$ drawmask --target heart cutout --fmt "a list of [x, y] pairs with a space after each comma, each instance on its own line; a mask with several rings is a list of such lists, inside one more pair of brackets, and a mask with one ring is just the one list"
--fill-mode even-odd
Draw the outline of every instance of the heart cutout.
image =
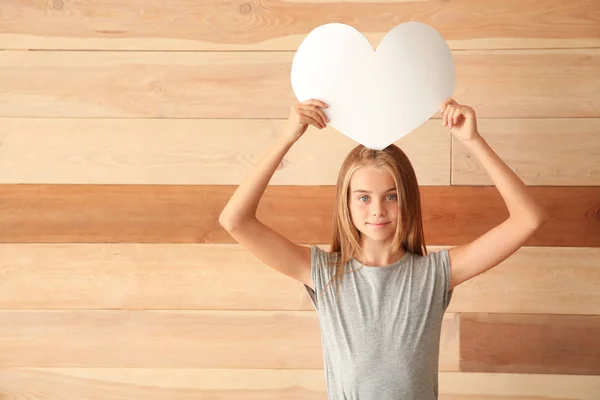
[[375, 51], [367, 39], [353, 27], [339, 23], [329, 23], [313, 29], [301, 43], [294, 57], [291, 70], [291, 83], [295, 95], [300, 102], [310, 99], [319, 99], [330, 106], [323, 110], [329, 119], [329, 124], [345, 135], [368, 148], [381, 150], [420, 126], [439, 110], [439, 106], [453, 94], [456, 85], [455, 69], [451, 52], [443, 37], [433, 28], [426, 24], [418, 22], [406, 22], [395, 27], [386, 34]]

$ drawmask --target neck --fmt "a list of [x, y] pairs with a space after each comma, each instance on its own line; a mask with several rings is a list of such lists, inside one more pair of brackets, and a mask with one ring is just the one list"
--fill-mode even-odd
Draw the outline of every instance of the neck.
[[391, 240], [387, 241], [373, 241], [368, 239], [366, 240], [363, 239], [361, 245], [362, 251], [357, 260], [362, 264], [368, 266], [384, 266], [392, 264], [401, 259], [407, 252], [401, 247], [397, 252], [392, 254], [390, 251]]

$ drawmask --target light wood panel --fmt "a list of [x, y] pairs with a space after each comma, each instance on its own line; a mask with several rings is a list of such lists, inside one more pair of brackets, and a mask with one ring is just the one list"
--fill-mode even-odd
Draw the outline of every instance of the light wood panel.
[[[600, 119], [573, 119], [569, 118], [561, 119], [552, 118], [540, 119], [508, 119], [481, 119], [477, 121], [479, 130], [492, 149], [519, 177], [527, 185], [600, 186]], [[491, 178], [479, 162], [460, 141], [452, 137], [452, 185], [493, 185]]]
[[600, 375], [600, 316], [560, 315], [472, 314], [468, 313], [460, 313], [460, 370], [468, 372], [485, 372], [567, 374]]
[[[10, 243], [33, 242], [56, 243], [113, 242], [146, 243], [234, 243], [233, 238], [219, 225], [218, 216], [236, 188], [229, 186], [135, 185], [0, 185], [0, 242]], [[426, 186], [420, 188], [426, 245], [439, 245], [468, 243], [503, 221], [510, 215], [496, 187], [446, 187]], [[531, 194], [547, 211], [550, 220], [523, 245], [529, 246], [600, 247], [600, 186], [587, 187], [529, 187]], [[331, 238], [331, 221], [335, 188], [331, 186], [269, 186], [265, 191], [257, 213], [258, 218], [296, 243], [327, 243]]]
[[[133, 117], [156, 118], [288, 118], [290, 106], [297, 102], [289, 81], [294, 52], [142, 52], [0, 51], [0, 117], [78, 117], [129, 118]], [[557, 49], [553, 50], [468, 50], [453, 54], [457, 75], [457, 87], [453, 96], [459, 102], [473, 106], [479, 118], [600, 117], [600, 49]]]
[[[180, 310], [269, 310], [314, 311], [313, 307], [302, 284], [267, 266], [238, 244], [67, 244], [0, 244], [0, 309], [8, 310], [31, 309], [71, 309], [75, 310], [96, 309], [141, 310], [145, 309]], [[459, 285], [455, 290], [447, 312], [542, 314], [600, 315], [600, 248], [523, 247], [498, 266], [475, 278]], [[452, 246], [428, 246], [429, 251], [437, 251]], [[330, 245], [320, 245], [327, 251]]]
[[3, 0], [3, 8], [0, 14], [0, 48], [161, 50], [295, 50], [309, 31], [319, 25], [331, 22], [340, 22], [350, 24], [366, 35], [375, 47], [384, 33], [398, 24], [408, 21], [419, 21], [435, 26], [452, 48], [493, 48], [600, 47], [600, 21], [598, 1], [592, 0], [565, 1], [561, 0], [488, 0], [484, 2], [465, 0], [442, 1], [370, 0], [333, 1], [329, 0], [273, 0], [258, 2], [239, 1], [233, 2], [180, 0], [175, 3], [162, 3], [149, 0], [139, 0], [132, 4], [125, 4], [116, 0], [106, 0], [100, 3], [89, 0], [75, 2], [56, 0], [45, 2], [28, 2], [17, 0]]
[[[0, 370], [0, 384], [8, 398], [19, 396], [34, 398], [41, 393], [46, 400], [61, 399], [67, 397], [84, 398], [92, 400], [123, 398], [189, 400], [190, 398], [201, 399], [207, 398], [225, 400], [278, 400], [282, 398], [298, 400], [326, 400], [323, 370], [265, 370], [243, 369], [239, 370], [199, 369], [81, 368], [20, 368]], [[600, 392], [600, 377], [521, 374], [440, 372], [439, 377], [440, 400], [597, 400]]]
[[[238, 185], [281, 133], [286, 125], [286, 120], [150, 119], [96, 119], [0, 118], [0, 183], [91, 184], [170, 184]], [[565, 186], [600, 185], [600, 118], [539, 119], [482, 119], [478, 121], [479, 130], [492, 149], [516, 172], [526, 185], [560, 185]], [[395, 143], [406, 152], [416, 172], [420, 185], [491, 185], [492, 181], [478, 162], [460, 142], [454, 139], [439, 119], [431, 119]], [[286, 155], [281, 166], [270, 181], [270, 185], [334, 185], [345, 155], [358, 144], [331, 127], [320, 130], [311, 127]]]
[[[159, 119], [95, 119], [0, 118], [0, 183], [90, 184], [151, 184], [238, 185], [282, 133], [288, 121], [278, 120]], [[286, 155], [279, 169], [270, 181], [271, 185], [334, 185], [345, 155], [358, 144], [331, 127], [321, 130], [311, 127]], [[439, 119], [428, 121], [411, 133], [396, 142], [410, 158], [421, 185], [448, 185], [450, 181], [451, 134]], [[590, 162], [582, 158], [581, 164]]]
[[[105, 367], [263, 369], [323, 369], [323, 362], [317, 313], [302, 311], [167, 311], [85, 310], [21, 311], [0, 311], [0, 350], [4, 356], [0, 359], [0, 367]], [[458, 316], [446, 313], [442, 325], [439, 371], [531, 373], [597, 375], [600, 369], [600, 351], [597, 338], [600, 334], [600, 316], [493, 314], [486, 313], [474, 314], [462, 313]]]
[[[0, 312], [0, 355], [0, 367], [113, 367], [176, 368], [273, 369], [323, 369], [323, 362], [318, 317], [314, 311], [234, 311], [196, 310], [192, 311], [172, 310], [95, 310], [15, 311], [5, 310]], [[443, 320], [439, 370], [458, 371], [458, 318], [446, 313]]]
[[563, 400], [580, 399], [597, 400], [600, 392], [599, 381], [600, 377], [595, 376], [516, 374], [494, 373], [463, 373], [443, 372], [439, 374], [440, 400]]

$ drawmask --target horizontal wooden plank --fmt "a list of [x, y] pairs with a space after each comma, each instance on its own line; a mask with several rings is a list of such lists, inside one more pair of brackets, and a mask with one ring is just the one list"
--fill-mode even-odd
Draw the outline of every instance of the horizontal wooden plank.
[[[101, 310], [91, 311], [68, 310], [62, 311], [0, 311], [0, 368], [27, 367], [127, 367], [160, 368], [324, 369], [318, 317], [316, 312], [298, 311], [149, 311]], [[443, 319], [439, 361], [439, 370], [458, 371], [458, 318], [453, 314], [446, 314]]]
[[[527, 185], [600, 186], [600, 119], [549, 119], [481, 119], [477, 122], [479, 130], [486, 141], [499, 156], [521, 179]], [[452, 185], [492, 185], [493, 181], [485, 169], [460, 140], [452, 136]]]
[[[254, 166], [281, 135], [288, 121], [283, 120], [253, 119], [216, 119], [106, 119], [0, 118], [0, 183], [87, 184], [190, 184], [239, 185]], [[329, 126], [321, 131], [311, 126], [300, 140], [290, 149], [270, 182], [275, 185], [331, 185], [336, 183], [340, 167], [345, 157], [358, 143]], [[451, 134], [440, 121], [431, 119], [396, 142], [411, 160], [421, 185], [450, 185]], [[580, 163], [585, 164], [585, 156]]]
[[461, 313], [460, 318], [460, 370], [467, 372], [492, 372], [515, 373], [600, 375], [600, 316], [552, 315], [480, 314]]
[[[230, 186], [134, 185], [10, 185], [0, 185], [0, 242], [11, 243], [234, 243], [233, 238], [219, 225], [218, 216], [237, 187]], [[420, 186], [420, 192], [426, 245], [455, 245], [467, 243], [504, 221], [510, 214], [496, 187], [448, 187]], [[550, 220], [523, 245], [530, 246], [600, 247], [600, 186], [587, 187], [528, 187], [532, 196], [548, 213]], [[335, 186], [268, 186], [257, 211], [258, 218], [296, 243], [328, 243], [331, 235], [331, 220], [335, 190]]]
[[[3, 51], [0, 56], [0, 117], [12, 117], [195, 118], [288, 118], [290, 106], [297, 102], [292, 90], [290, 76], [294, 52], [146, 52]], [[452, 53], [457, 73], [457, 87], [453, 95], [458, 102], [473, 106], [480, 118], [571, 118], [600, 117], [600, 48], [591, 49], [521, 50], [471, 50]]]
[[[0, 118], [0, 183], [55, 184], [171, 184], [238, 185], [279, 136], [285, 127], [286, 120], [250, 119], [118, 119]], [[480, 132], [492, 149], [516, 172], [526, 185], [600, 186], [600, 131], [600, 118], [541, 119], [481, 119], [477, 122]], [[395, 142], [409, 157], [421, 185], [492, 185], [490, 177], [464, 145], [454, 139], [439, 119], [432, 118], [409, 134]], [[341, 163], [350, 150], [358, 144], [330, 126], [321, 131], [311, 127], [290, 150], [269, 183], [276, 185], [335, 185]]]
[[[77, 310], [45, 311], [0, 311], [0, 336], [0, 368], [29, 367], [73, 367], [220, 368], [321, 369], [323, 365], [318, 318], [315, 312], [273, 311], [81, 311]], [[489, 314], [461, 314], [445, 314], [442, 324], [439, 371], [598, 375], [600, 352], [598, 338], [600, 327], [600, 316]]]
[[375, 47], [385, 32], [398, 24], [408, 21], [420, 21], [434, 26], [447, 41], [451, 48], [479, 48], [600, 47], [598, 4], [595, 0], [581, 0], [566, 3], [562, 0], [526, 1], [511, 1], [507, 7], [506, 0], [486, 0], [485, 7], [476, 7], [468, 0], [455, 0], [451, 2], [392, 0], [344, 1], [342, 10], [338, 1], [289, 0], [281, 1], [234, 3], [226, 7], [215, 1], [199, 3], [192, 0], [179, 0], [176, 4], [158, 3], [151, 0], [141, 0], [126, 5], [116, 0], [109, 0], [99, 3], [88, 1], [68, 2], [64, 1], [26, 2], [15, 0], [3, 0], [3, 11], [0, 17], [0, 48], [17, 49], [23, 48], [40, 49], [203, 50], [295, 50], [306, 34], [316, 26], [330, 22], [338, 22], [350, 24], [365, 34]]
[[545, 314], [600, 315], [600, 248], [522, 247], [507, 259], [487, 272], [457, 286], [448, 310], [454, 312], [508, 313], [519, 314]]
[[555, 375], [537, 374], [473, 373], [459, 372], [440, 372], [439, 377], [440, 400], [568, 400], [577, 399], [596, 400], [600, 392], [599, 382], [600, 376]]
[[[8, 398], [22, 397], [36, 400], [39, 393], [44, 393], [45, 400], [56, 400], [64, 398], [85, 398], [91, 400], [103, 400], [127, 396], [131, 398], [168, 398], [172, 400], [181, 400], [210, 398], [224, 400], [269, 399], [326, 400], [324, 370], [198, 369], [165, 368], [161, 369], [139, 368], [20, 368], [16, 369], [0, 369], [0, 384]], [[439, 372], [439, 400], [597, 400], [600, 389], [600, 376], [536, 375], [530, 374], [472, 373]]]
[[[314, 309], [302, 284], [266, 265], [238, 244], [197, 245], [145, 244], [0, 244], [0, 309], [83, 309], [240, 310], [310, 311]], [[474, 312], [538, 314], [600, 315], [600, 248], [567, 248], [523, 247], [498, 266], [456, 287], [447, 312]], [[438, 251], [446, 247], [428, 246], [429, 251]], [[327, 251], [330, 245], [320, 245]]]

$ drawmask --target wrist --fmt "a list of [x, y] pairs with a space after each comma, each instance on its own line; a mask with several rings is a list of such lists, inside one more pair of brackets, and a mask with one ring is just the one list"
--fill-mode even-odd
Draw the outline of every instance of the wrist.
[[462, 140], [463, 144], [464, 143], [475, 141], [482, 139], [483, 139], [479, 132], [477, 132], [470, 138]]
[[287, 132], [288, 131], [284, 131], [282, 135], [279, 136], [278, 141], [277, 139], [278, 144], [285, 146], [289, 146], [291, 147], [297, 140], [292, 134]]

